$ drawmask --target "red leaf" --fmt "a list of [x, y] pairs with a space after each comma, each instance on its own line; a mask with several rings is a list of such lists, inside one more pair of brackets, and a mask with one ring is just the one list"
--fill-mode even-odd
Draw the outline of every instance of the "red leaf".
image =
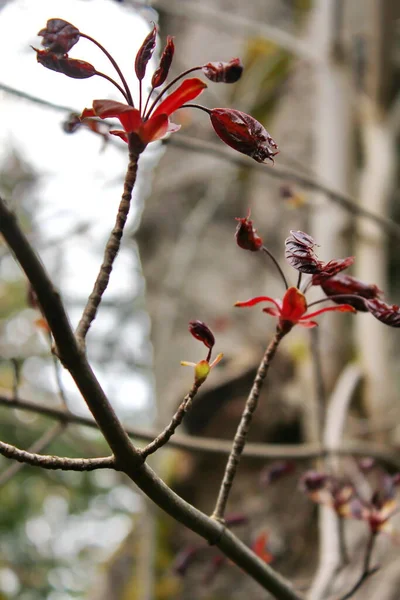
[[209, 328], [204, 322], [198, 320], [194, 320], [189, 322], [189, 331], [192, 335], [194, 337], [198, 340], [204, 343], [205, 346], [210, 349], [215, 345], [215, 339], [213, 334]]
[[249, 156], [258, 162], [263, 163], [268, 159], [274, 162], [273, 158], [279, 151], [276, 143], [262, 125], [255, 119], [249, 115], [237, 110], [225, 108], [215, 108], [210, 111], [211, 122], [215, 131], [222, 141], [234, 149]]
[[246, 250], [249, 250], [253, 252], [260, 250], [263, 244], [262, 238], [258, 235], [256, 230], [253, 226], [253, 222], [250, 218], [250, 211], [248, 216], [244, 218], [235, 218], [239, 222], [236, 229], [235, 235], [238, 246]]
[[334, 259], [325, 264], [321, 263], [320, 268], [320, 272], [313, 275], [312, 280], [312, 285], [320, 285], [326, 279], [333, 277], [350, 266], [354, 263], [354, 257], [348, 257], [343, 259]]
[[83, 79], [91, 77], [97, 74], [95, 67], [89, 63], [85, 61], [70, 58], [66, 55], [60, 56], [47, 50], [38, 50], [34, 48], [37, 53], [37, 61], [45, 67], [51, 70], [62, 73], [70, 78]]
[[314, 247], [317, 245], [311, 236], [301, 231], [290, 230], [290, 236], [285, 241], [285, 257], [288, 263], [294, 268], [300, 272], [310, 274], [319, 272], [322, 264], [318, 259], [314, 251]]
[[369, 312], [377, 319], [383, 323], [389, 326], [398, 328], [400, 325], [400, 307], [397, 305], [390, 305], [379, 299], [375, 297], [375, 299], [366, 300], [365, 304]]
[[156, 43], [157, 28], [155, 24], [152, 30], [146, 37], [143, 42], [141, 47], [138, 52], [136, 56], [135, 63], [135, 70], [137, 78], [141, 80], [144, 78], [147, 66], [148, 63], [152, 56]]
[[[332, 301], [336, 303], [340, 303], [344, 301], [354, 307], [358, 311], [367, 312], [367, 308], [363, 299], [372, 299], [377, 297], [383, 293], [375, 284], [367, 284], [349, 275], [335, 275], [337, 276], [322, 281], [320, 285], [322, 289], [327, 296], [332, 297]], [[335, 299], [333, 296], [337, 295], [346, 296], [347, 294], [360, 296], [360, 301], [356, 298], [345, 298]]]

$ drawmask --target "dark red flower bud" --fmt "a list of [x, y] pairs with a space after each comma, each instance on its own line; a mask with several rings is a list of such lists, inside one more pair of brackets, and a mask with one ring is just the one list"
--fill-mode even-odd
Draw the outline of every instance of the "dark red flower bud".
[[178, 553], [175, 559], [173, 566], [173, 570], [177, 575], [181, 576], [185, 576], [188, 569], [195, 559], [198, 553], [201, 548], [198, 546], [188, 546]]
[[260, 250], [263, 245], [263, 241], [260, 236], [258, 236], [257, 231], [253, 226], [253, 222], [250, 218], [250, 211], [246, 218], [235, 218], [239, 222], [236, 229], [235, 235], [238, 246], [245, 250], [249, 250], [253, 252]]
[[189, 322], [189, 330], [192, 335], [198, 340], [203, 342], [207, 348], [212, 349], [215, 343], [215, 339], [213, 334], [209, 328], [205, 323], [198, 320], [194, 320]]
[[249, 520], [247, 516], [243, 513], [231, 513], [225, 517], [225, 523], [227, 527], [231, 527], [243, 525], [247, 524]]
[[225, 108], [215, 108], [210, 111], [211, 122], [215, 131], [222, 141], [234, 149], [249, 156], [261, 164], [268, 159], [274, 162], [273, 157], [279, 153], [278, 146], [262, 125], [255, 119], [249, 115], [237, 110]]
[[202, 70], [205, 76], [210, 80], [214, 82], [234, 83], [240, 79], [243, 71], [243, 66], [239, 58], [234, 58], [227, 62], [210, 62], [203, 66]]
[[301, 231], [290, 230], [290, 236], [285, 241], [285, 257], [288, 263], [294, 268], [300, 272], [310, 274], [319, 273], [322, 263], [315, 254], [314, 247], [317, 245], [311, 236]]
[[168, 35], [166, 45], [161, 56], [159, 66], [154, 73], [152, 79], [151, 84], [153, 88], [157, 88], [164, 83], [168, 75], [169, 71], [173, 58], [175, 49], [173, 39], [170, 35], [169, 37]]
[[[347, 294], [360, 296], [360, 300], [353, 298], [346, 298], [346, 302], [352, 306], [358, 311], [365, 312], [368, 310], [363, 299], [374, 299], [383, 293], [375, 284], [367, 284], [349, 275], [335, 275], [337, 276], [321, 281], [319, 284], [326, 295], [330, 297], [337, 295], [345, 295]], [[340, 304], [344, 301], [343, 298], [337, 299], [331, 298], [335, 303]]]
[[144, 78], [148, 62], [151, 58], [156, 44], [157, 28], [155, 24], [152, 31], [147, 35], [140, 48], [136, 56], [135, 65], [135, 70], [137, 78], [141, 80]]
[[46, 27], [39, 31], [38, 36], [43, 36], [42, 45], [45, 47], [51, 52], [61, 56], [69, 52], [70, 49], [79, 41], [80, 33], [76, 27], [63, 19], [54, 18], [47, 21]]
[[312, 285], [320, 285], [325, 280], [333, 277], [350, 266], [354, 263], [354, 257], [348, 257], [343, 259], [334, 259], [325, 264], [321, 263], [319, 273], [314, 274], [312, 278]]
[[364, 301], [368, 311], [376, 318], [383, 323], [389, 326], [394, 327], [400, 327], [400, 307], [397, 305], [390, 305], [376, 298], [374, 299]]
[[79, 114], [74, 113], [70, 113], [67, 118], [63, 121], [62, 125], [64, 132], [69, 133], [74, 133], [82, 126], [82, 122], [80, 118]]
[[293, 473], [296, 467], [294, 462], [290, 461], [278, 461], [263, 470], [260, 476], [260, 482], [262, 486], [267, 486], [277, 481], [283, 477], [292, 473]]
[[69, 58], [67, 54], [60, 56], [47, 50], [38, 50], [33, 48], [37, 53], [37, 61], [45, 67], [51, 70], [62, 73], [70, 78], [83, 79], [91, 77], [97, 74], [95, 67], [88, 62], [76, 59]]

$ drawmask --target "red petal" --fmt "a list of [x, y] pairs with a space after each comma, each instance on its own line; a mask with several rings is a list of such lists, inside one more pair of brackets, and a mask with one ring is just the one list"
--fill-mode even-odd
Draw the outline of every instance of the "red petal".
[[119, 118], [120, 115], [127, 112], [134, 111], [139, 114], [138, 110], [126, 104], [118, 102], [113, 100], [103, 99], [93, 100], [93, 110], [96, 116], [103, 118], [115, 117]]
[[264, 308], [263, 311], [264, 312], [272, 316], [276, 317], [280, 317], [280, 313], [277, 309], [273, 308]]
[[96, 115], [96, 114], [93, 108], [85, 108], [80, 116], [80, 119], [83, 119], [89, 117], [95, 117]]
[[122, 139], [127, 143], [128, 143], [128, 136], [126, 132], [121, 130], [111, 130], [113, 131], [109, 131], [109, 133], [116, 136], [121, 138]]
[[304, 316], [303, 319], [307, 319], [312, 318], [320, 314], [327, 312], [331, 312], [335, 311], [340, 312], [350, 312], [355, 313], [357, 312], [355, 308], [354, 307], [347, 304], [340, 304], [342, 305], [326, 307], [317, 311], [311, 313]]
[[236, 302], [234, 306], [237, 307], [251, 307], [261, 302], [270, 302], [274, 304], [279, 312], [280, 314], [281, 308], [277, 301], [270, 297], [262, 296], [258, 296], [260, 297], [255, 297], [250, 299], [246, 301], [238, 302]]
[[169, 125], [169, 120], [167, 114], [161, 114], [156, 116], [152, 116], [149, 120], [142, 124], [139, 131], [139, 135], [143, 142], [147, 144], [148, 143], [160, 139], [165, 136], [168, 131]]
[[292, 287], [287, 290], [283, 299], [282, 305], [281, 316], [282, 320], [289, 321], [293, 323], [297, 323], [307, 310], [307, 303], [305, 297], [296, 287]]
[[160, 114], [170, 115], [188, 101], [192, 100], [198, 96], [207, 86], [203, 81], [197, 78], [191, 78], [183, 81], [181, 85], [160, 104], [152, 115], [154, 117]]
[[299, 320], [297, 324], [298, 325], [305, 328], [313, 328], [319, 325], [318, 324], [318, 323], [314, 321]]

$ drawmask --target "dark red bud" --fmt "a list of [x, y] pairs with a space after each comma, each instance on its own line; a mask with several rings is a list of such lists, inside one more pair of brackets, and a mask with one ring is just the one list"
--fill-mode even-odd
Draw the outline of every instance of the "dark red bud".
[[389, 326], [398, 328], [400, 325], [400, 307], [397, 305], [390, 305], [379, 299], [376, 298], [374, 299], [364, 301], [368, 311], [377, 319], [383, 323]]
[[173, 570], [176, 574], [181, 576], [185, 576], [188, 569], [195, 559], [200, 549], [199, 546], [188, 546], [178, 553], [175, 559], [173, 566]]
[[74, 133], [82, 126], [82, 122], [80, 118], [79, 114], [74, 113], [70, 113], [67, 118], [63, 121], [62, 125], [64, 132], [69, 133]]
[[263, 470], [260, 476], [260, 482], [262, 486], [267, 486], [277, 481], [283, 477], [292, 473], [293, 473], [296, 467], [294, 462], [290, 461], [279, 461], [269, 466]]
[[70, 49], [79, 41], [80, 33], [76, 27], [63, 19], [54, 18], [47, 21], [46, 27], [39, 31], [38, 36], [43, 36], [42, 45], [50, 51], [61, 56], [69, 52]]
[[297, 270], [303, 273], [311, 274], [320, 272], [320, 268], [323, 263], [319, 261], [314, 251], [314, 247], [317, 245], [311, 236], [301, 231], [290, 230], [290, 236], [285, 241], [285, 258], [290, 265]]
[[79, 79], [83, 79], [91, 77], [97, 74], [95, 67], [88, 62], [76, 59], [69, 58], [67, 54], [60, 56], [47, 50], [38, 50], [33, 48], [37, 53], [37, 61], [45, 67], [53, 71], [59, 72], [69, 77]]
[[312, 278], [312, 285], [320, 285], [325, 280], [333, 277], [350, 266], [354, 263], [354, 257], [348, 257], [343, 259], [334, 259], [325, 264], [321, 264], [319, 273], [314, 274]]
[[212, 349], [215, 343], [215, 339], [213, 334], [209, 328], [205, 323], [198, 320], [194, 320], [189, 322], [189, 330], [192, 335], [198, 340], [203, 342], [207, 348]]
[[261, 237], [257, 234], [257, 230], [253, 226], [253, 222], [250, 218], [250, 212], [247, 217], [243, 218], [235, 218], [239, 222], [236, 229], [235, 235], [238, 246], [245, 250], [249, 250], [253, 252], [260, 250], [263, 245], [263, 241]]
[[[344, 275], [340, 274], [325, 280], [321, 281], [320, 285], [325, 294], [330, 297], [332, 296], [339, 295], [343, 296], [347, 294], [360, 296], [360, 301], [355, 298], [346, 298], [344, 301], [354, 307], [357, 311], [366, 312], [368, 309], [363, 299], [374, 299], [383, 293], [375, 284], [367, 284], [349, 275]], [[343, 298], [337, 299], [331, 298], [336, 303], [341, 304], [344, 300]]]
[[168, 35], [166, 45], [161, 56], [159, 66], [154, 73], [152, 79], [151, 84], [153, 88], [157, 88], [164, 83], [168, 75], [169, 71], [173, 58], [175, 49], [173, 39], [170, 35], [169, 37]]
[[210, 80], [214, 82], [234, 83], [240, 79], [243, 71], [243, 66], [239, 58], [234, 58], [227, 62], [210, 62], [203, 66], [202, 70], [205, 76]]
[[329, 475], [315, 471], [308, 471], [301, 477], [300, 484], [301, 488], [307, 493], [311, 493], [322, 489], [326, 486], [329, 481]]
[[278, 146], [262, 125], [255, 119], [249, 115], [237, 110], [225, 108], [215, 108], [210, 111], [210, 119], [215, 131], [222, 141], [234, 149], [249, 156], [258, 162], [263, 163], [268, 159], [274, 162], [273, 157], [279, 153]]
[[249, 520], [247, 516], [243, 513], [231, 513], [225, 517], [225, 523], [227, 527], [231, 527], [243, 525], [247, 524]]
[[147, 65], [152, 56], [156, 44], [157, 28], [155, 24], [152, 31], [147, 35], [140, 48], [136, 56], [135, 65], [135, 70], [137, 78], [141, 81], [144, 77], [146, 72]]

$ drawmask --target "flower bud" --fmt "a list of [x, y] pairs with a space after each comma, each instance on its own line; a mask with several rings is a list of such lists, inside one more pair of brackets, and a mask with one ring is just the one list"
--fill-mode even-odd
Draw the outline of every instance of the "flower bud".
[[259, 251], [263, 245], [263, 241], [261, 237], [257, 234], [257, 230], [253, 226], [253, 222], [250, 218], [250, 212], [247, 217], [243, 218], [235, 218], [240, 223], [238, 223], [235, 234], [237, 245], [243, 249], [253, 251], [251, 252]]
[[195, 367], [195, 381], [197, 384], [201, 384], [205, 381], [209, 374], [211, 369], [209, 362], [207, 360], [203, 360], [199, 362], [198, 362]]
[[144, 78], [147, 66], [148, 63], [152, 56], [156, 43], [157, 28], [154, 24], [152, 31], [147, 35], [142, 44], [136, 56], [135, 63], [135, 72], [138, 79], [141, 80]]
[[210, 349], [215, 345], [215, 339], [213, 334], [209, 328], [205, 323], [198, 320], [194, 320], [189, 322], [189, 332], [198, 340], [203, 342], [206, 347]]
[[61, 56], [69, 52], [70, 49], [79, 41], [80, 33], [76, 27], [63, 19], [54, 18], [47, 21], [46, 27], [39, 31], [38, 36], [43, 36], [42, 45], [45, 47], [51, 52]]
[[159, 66], [154, 73], [152, 79], [151, 84], [153, 88], [156, 88], [163, 84], [167, 78], [174, 54], [174, 44], [172, 36], [168, 36], [166, 45], [161, 56]]
[[205, 76], [210, 80], [214, 82], [234, 83], [240, 79], [243, 71], [243, 66], [239, 58], [234, 58], [227, 62], [210, 62], [203, 66], [202, 70]]
[[69, 58], [67, 54], [60, 56], [47, 50], [40, 50], [33, 48], [37, 53], [37, 61], [45, 67], [51, 70], [62, 73], [70, 78], [83, 79], [91, 77], [97, 74], [95, 67], [88, 62], [76, 59]]
[[215, 108], [210, 111], [210, 119], [215, 131], [222, 141], [234, 149], [249, 156], [258, 162], [263, 163], [268, 159], [274, 162], [273, 157], [279, 153], [278, 146], [262, 125], [255, 119], [249, 115], [237, 110], [225, 108]]

